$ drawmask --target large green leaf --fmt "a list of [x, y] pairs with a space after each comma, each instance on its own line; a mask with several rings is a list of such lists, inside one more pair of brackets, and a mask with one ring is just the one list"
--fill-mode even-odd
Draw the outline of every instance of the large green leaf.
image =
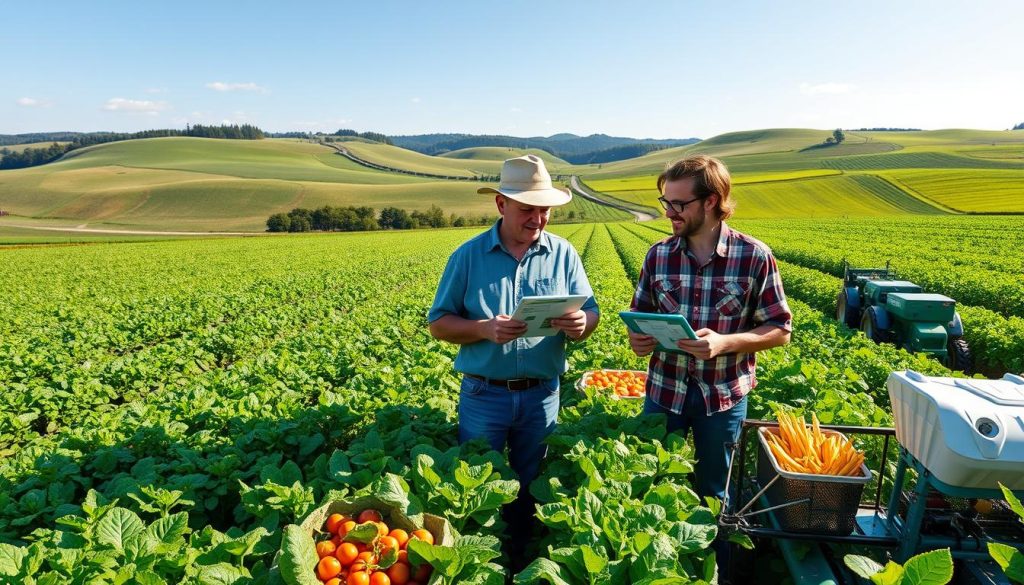
[[889, 561], [883, 568], [881, 572], [871, 576], [871, 581], [876, 585], [901, 585], [904, 572], [903, 567], [896, 563]]
[[[238, 585], [251, 581], [247, 572], [243, 570], [226, 563], [219, 563], [215, 565], [200, 567], [195, 578], [200, 585]], [[312, 564], [308, 570], [311, 576], [313, 574]], [[318, 581], [314, 577], [314, 583]]]
[[312, 537], [299, 526], [295, 525], [287, 525], [284, 530], [278, 564], [281, 572], [281, 576], [288, 585], [321, 585], [314, 573], [314, 568], [319, 560]]
[[124, 508], [117, 507], [112, 509], [99, 520], [96, 529], [97, 540], [102, 543], [110, 545], [118, 550], [123, 551], [128, 543], [140, 537], [145, 529], [145, 525], [135, 512]]
[[0, 543], [0, 575], [13, 576], [17, 576], [20, 572], [27, 554], [27, 550], [10, 544]]
[[874, 575], [881, 572], [885, 567], [868, 557], [859, 555], [854, 555], [850, 554], [843, 557], [845, 565], [857, 575], [865, 579], [869, 579]]
[[953, 561], [949, 549], [941, 549], [920, 554], [908, 559], [904, 566], [904, 573], [902, 583], [909, 585], [945, 585], [953, 578]]
[[514, 583], [518, 585], [526, 585], [540, 581], [545, 581], [553, 585], [575, 585], [564, 572], [562, 567], [549, 559], [541, 558], [536, 559], [522, 571], [514, 576]]
[[988, 543], [988, 550], [991, 557], [996, 561], [1008, 578], [1019, 583], [1024, 583], [1024, 555], [1012, 546], [999, 543]]
[[1015, 513], [1024, 521], [1024, 506], [1021, 502], [1009, 488], [1000, 483], [999, 486], [1003, 494], [1005, 499]]

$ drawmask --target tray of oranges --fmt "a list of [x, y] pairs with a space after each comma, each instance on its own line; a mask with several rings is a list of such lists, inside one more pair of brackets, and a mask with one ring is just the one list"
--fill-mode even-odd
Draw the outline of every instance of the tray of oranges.
[[581, 391], [588, 387], [610, 392], [614, 398], [635, 399], [642, 399], [645, 395], [645, 389], [647, 378], [647, 373], [643, 371], [603, 369], [585, 372], [576, 385], [577, 389]]

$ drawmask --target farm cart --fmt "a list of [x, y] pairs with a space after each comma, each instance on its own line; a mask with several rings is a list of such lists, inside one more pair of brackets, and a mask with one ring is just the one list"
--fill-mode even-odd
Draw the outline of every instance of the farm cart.
[[[887, 384], [893, 405], [895, 428], [879, 428], [821, 425], [874, 445], [877, 471], [861, 489], [851, 489], [845, 478], [785, 473], [769, 462], [760, 440], [757, 455], [756, 473], [748, 473], [747, 456], [752, 445], [751, 434], [759, 436], [775, 422], [746, 420], [738, 443], [730, 482], [736, 484], [734, 501], [727, 502], [718, 522], [723, 532], [744, 534], [765, 547], [770, 541], [776, 542], [795, 584], [849, 584], [863, 582], [842, 562], [845, 554], [872, 551], [872, 556], [904, 563], [912, 556], [932, 550], [949, 548], [954, 560], [954, 583], [1011, 583], [990, 555], [988, 544], [999, 543], [1024, 552], [1024, 524], [1006, 501], [998, 484], [1008, 487], [1019, 500], [1024, 494], [1024, 378], [1007, 374], [1002, 380], [962, 379], [927, 377], [911, 371], [891, 373]], [[737, 561], [739, 550], [734, 550], [727, 576], [734, 583], [761, 581], [742, 572], [752, 564]], [[886, 459], [895, 436], [897, 451], [895, 466]]]
[[860, 328], [868, 338], [877, 343], [892, 343], [911, 352], [922, 352], [934, 356], [951, 369], [970, 372], [972, 368], [972, 360], [968, 343], [963, 337], [963, 326], [959, 315], [956, 311], [956, 301], [943, 295], [924, 293], [921, 287], [909, 281], [897, 280], [897, 276], [887, 263], [886, 268], [857, 269], [845, 264], [842, 289], [837, 296], [836, 319], [852, 328]]

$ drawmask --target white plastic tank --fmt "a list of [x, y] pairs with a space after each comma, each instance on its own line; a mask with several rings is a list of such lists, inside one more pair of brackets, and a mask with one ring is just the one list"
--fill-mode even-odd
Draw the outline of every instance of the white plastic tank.
[[952, 487], [998, 489], [998, 482], [1013, 490], [1024, 490], [1024, 377], [1008, 374], [998, 380], [970, 379], [925, 376], [913, 371], [891, 373], [887, 381], [898, 441], [940, 481]]

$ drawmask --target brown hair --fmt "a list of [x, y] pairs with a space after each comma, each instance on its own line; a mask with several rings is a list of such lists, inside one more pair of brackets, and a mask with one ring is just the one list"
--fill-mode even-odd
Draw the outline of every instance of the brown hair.
[[718, 219], [725, 220], [732, 216], [735, 209], [735, 201], [730, 197], [731, 189], [730, 176], [727, 167], [720, 160], [704, 155], [698, 155], [682, 159], [672, 164], [658, 176], [657, 182], [658, 192], [663, 193], [663, 188], [666, 183], [687, 178], [694, 177], [694, 196], [702, 198], [715, 194], [719, 195], [716, 211]]

